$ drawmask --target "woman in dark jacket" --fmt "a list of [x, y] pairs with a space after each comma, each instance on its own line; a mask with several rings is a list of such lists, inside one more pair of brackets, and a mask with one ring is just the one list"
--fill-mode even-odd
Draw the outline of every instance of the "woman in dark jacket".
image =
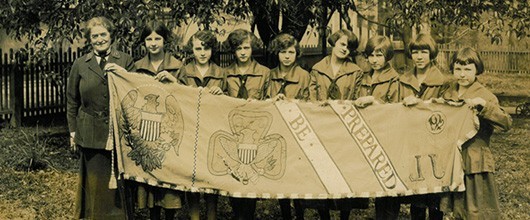
[[114, 189], [109, 189], [109, 182], [111, 178], [112, 161], [111, 150], [107, 144], [109, 133], [109, 91], [106, 71], [119, 71], [125, 69], [129, 71], [134, 71], [134, 63], [132, 57], [111, 47], [112, 37], [114, 26], [109, 20], [103, 17], [96, 17], [89, 20], [86, 26], [85, 37], [94, 49], [85, 55], [75, 60], [68, 77], [67, 92], [67, 117], [71, 139], [71, 147], [80, 151], [80, 175], [78, 193], [76, 205], [76, 219], [125, 219], [126, 216], [119, 191]]

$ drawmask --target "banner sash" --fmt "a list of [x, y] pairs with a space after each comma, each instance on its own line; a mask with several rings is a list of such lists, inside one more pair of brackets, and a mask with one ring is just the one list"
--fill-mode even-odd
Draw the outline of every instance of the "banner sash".
[[174, 84], [161, 84], [149, 76], [133, 73], [109, 74], [111, 132], [109, 144], [116, 148], [118, 170], [124, 178], [155, 186], [185, 191], [212, 193], [235, 197], [256, 198], [294, 198], [315, 199], [396, 196], [457, 191], [464, 191], [462, 163], [460, 152], [461, 145], [476, 134], [478, 121], [473, 111], [466, 106], [456, 107], [443, 104], [421, 103], [413, 107], [406, 107], [401, 104], [374, 105], [361, 109], [355, 108], [350, 101], [329, 101], [328, 105], [291, 101], [262, 101], [237, 99], [221, 95], [212, 95], [202, 88], [198, 89]]

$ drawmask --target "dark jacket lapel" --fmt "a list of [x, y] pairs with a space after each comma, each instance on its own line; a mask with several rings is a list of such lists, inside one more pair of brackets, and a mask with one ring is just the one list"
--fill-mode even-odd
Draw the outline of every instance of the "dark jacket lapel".
[[89, 70], [91, 70], [91, 72], [95, 74], [99, 77], [104, 80], [106, 80], [106, 78], [103, 69], [102, 71], [95, 57], [93, 52], [89, 52], [91, 53], [88, 53], [85, 59], [85, 62], [87, 62]]

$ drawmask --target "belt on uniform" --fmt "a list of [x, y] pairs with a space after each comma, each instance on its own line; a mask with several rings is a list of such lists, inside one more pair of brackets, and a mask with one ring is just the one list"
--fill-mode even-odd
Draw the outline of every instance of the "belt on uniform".
[[96, 117], [102, 118], [103, 117], [108, 117], [108, 111], [95, 111], [90, 109], [82, 108], [80, 110], [91, 116]]

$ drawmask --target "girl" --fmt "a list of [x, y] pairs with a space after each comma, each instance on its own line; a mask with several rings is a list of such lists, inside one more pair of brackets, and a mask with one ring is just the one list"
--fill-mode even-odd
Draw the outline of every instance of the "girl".
[[212, 54], [215, 54], [218, 43], [215, 35], [210, 31], [203, 30], [195, 33], [190, 39], [187, 44], [187, 49], [193, 52], [194, 60], [186, 65], [180, 72], [178, 79], [182, 84], [194, 87], [203, 87], [208, 88], [210, 93], [218, 95], [222, 94], [226, 87], [225, 82], [226, 77], [222, 69], [218, 65], [211, 61]]
[[[136, 62], [135, 64], [137, 72], [153, 76], [159, 80], [164, 81], [175, 81], [174, 77], [183, 64], [168, 53], [165, 52], [164, 48], [169, 41], [170, 43], [171, 32], [164, 24], [157, 21], [151, 21], [146, 23], [146, 25], [140, 35], [140, 40], [143, 41], [148, 52], [146, 56]], [[181, 208], [181, 194], [177, 191], [150, 186], [146, 184], [142, 184], [138, 186], [137, 195], [137, 200], [138, 208], [149, 208], [151, 219], [155, 220], [160, 219], [162, 207], [165, 213], [165, 219], [173, 219], [176, 213], [176, 209]]]
[[406, 72], [398, 78], [399, 83], [397, 83], [392, 95], [394, 103], [403, 101], [405, 105], [414, 105], [423, 100], [440, 97], [443, 92], [447, 87], [448, 76], [440, 71], [434, 64], [434, 61], [438, 53], [437, 43], [428, 34], [419, 34], [416, 38], [409, 43], [406, 55], [413, 61], [415, 67], [411, 70]]
[[259, 40], [250, 32], [243, 29], [237, 29], [229, 34], [228, 39], [227, 37], [228, 44], [236, 59], [234, 63], [226, 68], [227, 76], [227, 92], [229, 96], [246, 99], [250, 98], [259, 100], [264, 98], [265, 94], [264, 89], [265, 83], [269, 76], [270, 69], [256, 62], [252, 56], [252, 52], [259, 47]]
[[[401, 102], [406, 106], [413, 106], [423, 101], [440, 97], [448, 87], [448, 76], [444, 74], [435, 66], [434, 61], [438, 53], [437, 44], [428, 34], [420, 34], [408, 44], [407, 56], [414, 62], [414, 68], [397, 77], [399, 82], [393, 84], [390, 92], [393, 102]], [[441, 220], [443, 217], [443, 212], [439, 209], [440, 199], [440, 194], [428, 194], [421, 195], [402, 197], [388, 205], [386, 209], [389, 216], [397, 216], [399, 212], [399, 202], [411, 203], [410, 213], [412, 219], [426, 219], [426, 208], [429, 208], [429, 219], [437, 219]]]
[[[263, 99], [265, 96], [265, 84], [269, 76], [270, 69], [261, 65], [252, 58], [252, 51], [258, 48], [258, 40], [251, 32], [241, 29], [237, 29], [229, 34], [227, 39], [229, 47], [234, 54], [236, 59], [235, 62], [226, 69], [227, 73], [227, 94], [230, 96], [245, 99]], [[256, 207], [256, 199], [238, 198], [230, 197], [231, 203], [236, 219], [254, 219], [254, 214]]]
[[455, 217], [463, 219], [500, 219], [500, 211], [498, 193], [494, 178], [495, 164], [492, 153], [489, 147], [490, 143], [490, 138], [495, 127], [507, 132], [510, 127], [512, 122], [510, 115], [501, 108], [495, 95], [477, 81], [476, 76], [482, 74], [484, 70], [484, 65], [478, 53], [472, 48], [467, 47], [459, 50], [453, 55], [450, 66], [452, 72], [455, 80], [444, 94], [443, 98], [447, 100], [463, 100], [475, 110], [480, 122], [480, 127], [477, 134], [471, 139], [462, 145], [462, 154], [465, 174], [464, 178], [466, 191], [461, 193], [455, 193]]
[[[364, 74], [361, 80], [358, 97], [354, 102], [355, 105], [362, 108], [374, 103], [387, 103], [392, 101], [392, 97], [390, 97], [390, 86], [397, 81], [398, 74], [392, 67], [389, 62], [393, 57], [393, 48], [392, 44], [388, 38], [384, 36], [376, 36], [369, 39], [364, 52], [368, 59], [368, 63], [370, 64], [372, 71]], [[376, 219], [397, 219], [399, 211], [399, 200], [391, 197], [375, 198]]]
[[[225, 88], [225, 76], [221, 68], [211, 61], [212, 54], [215, 52], [218, 43], [215, 35], [210, 31], [203, 30], [195, 33], [189, 40], [187, 44], [187, 49], [192, 51], [195, 59], [182, 68], [178, 75], [178, 79], [180, 83], [194, 87], [206, 87], [211, 94], [219, 95], [223, 93], [223, 88]], [[218, 196], [214, 194], [205, 194], [204, 198], [206, 202], [207, 210], [207, 218], [211, 220], [216, 219], [217, 210]], [[200, 219], [199, 205], [200, 199], [200, 193], [189, 193], [190, 203], [190, 215], [191, 219], [196, 220]]]
[[328, 42], [332, 47], [331, 55], [327, 56], [313, 66], [311, 73], [312, 78], [310, 91], [312, 100], [316, 100], [323, 101], [328, 99], [337, 100], [344, 100], [351, 99], [353, 94], [356, 94], [355, 89], [355, 84], [362, 75], [362, 71], [357, 65], [352, 62], [352, 59], [358, 46], [358, 41], [356, 36], [351, 32], [347, 30], [339, 30], [333, 34], [328, 38]]
[[[309, 72], [303, 69], [296, 63], [297, 59], [300, 55], [300, 49], [298, 41], [292, 36], [288, 34], [280, 34], [274, 38], [269, 47], [272, 53], [278, 58], [279, 66], [271, 70], [266, 93], [266, 98], [269, 98], [278, 96], [290, 99], [298, 99], [307, 101], [309, 98], [309, 87], [310, 79]], [[279, 202], [283, 219], [292, 219], [291, 212], [290, 199], [280, 199]], [[294, 201], [297, 217], [299, 219], [303, 219], [303, 209], [300, 208], [298, 199]]]
[[[324, 58], [314, 65], [310, 73], [311, 77], [310, 90], [310, 94], [311, 100], [325, 101], [326, 100], [346, 100], [354, 98], [353, 95], [357, 94], [357, 85], [363, 75], [362, 71], [357, 65], [352, 62], [352, 59], [355, 55], [355, 51], [358, 46], [358, 39], [353, 33], [347, 30], [339, 30], [333, 34], [328, 38], [328, 42], [332, 47], [331, 55]], [[349, 215], [352, 208], [357, 207], [368, 207], [368, 199], [338, 199], [336, 200], [324, 200], [310, 201], [302, 200], [301, 202], [307, 206], [317, 208], [321, 219], [330, 219], [329, 208], [335, 208], [341, 211], [341, 219], [349, 219]]]
[[354, 104], [359, 107], [364, 107], [373, 103], [373, 102], [380, 103], [387, 103], [391, 101], [390, 93], [389, 93], [391, 84], [397, 80], [398, 74], [392, 67], [390, 63], [394, 53], [392, 44], [388, 38], [384, 36], [376, 36], [369, 39], [365, 48], [365, 55], [367, 56], [368, 62], [372, 70], [369, 72], [364, 74], [361, 80], [358, 94], [354, 95], [356, 97], [360, 97], [355, 100]]
[[280, 94], [289, 99], [295, 99], [308, 100], [309, 96], [309, 84], [310, 80], [308, 72], [302, 68], [296, 63], [297, 59], [300, 55], [300, 48], [297, 40], [292, 36], [288, 34], [281, 34], [272, 40], [269, 48], [274, 55], [278, 58], [279, 64], [278, 66], [270, 71], [270, 76], [266, 92], [266, 97], [270, 98]]

